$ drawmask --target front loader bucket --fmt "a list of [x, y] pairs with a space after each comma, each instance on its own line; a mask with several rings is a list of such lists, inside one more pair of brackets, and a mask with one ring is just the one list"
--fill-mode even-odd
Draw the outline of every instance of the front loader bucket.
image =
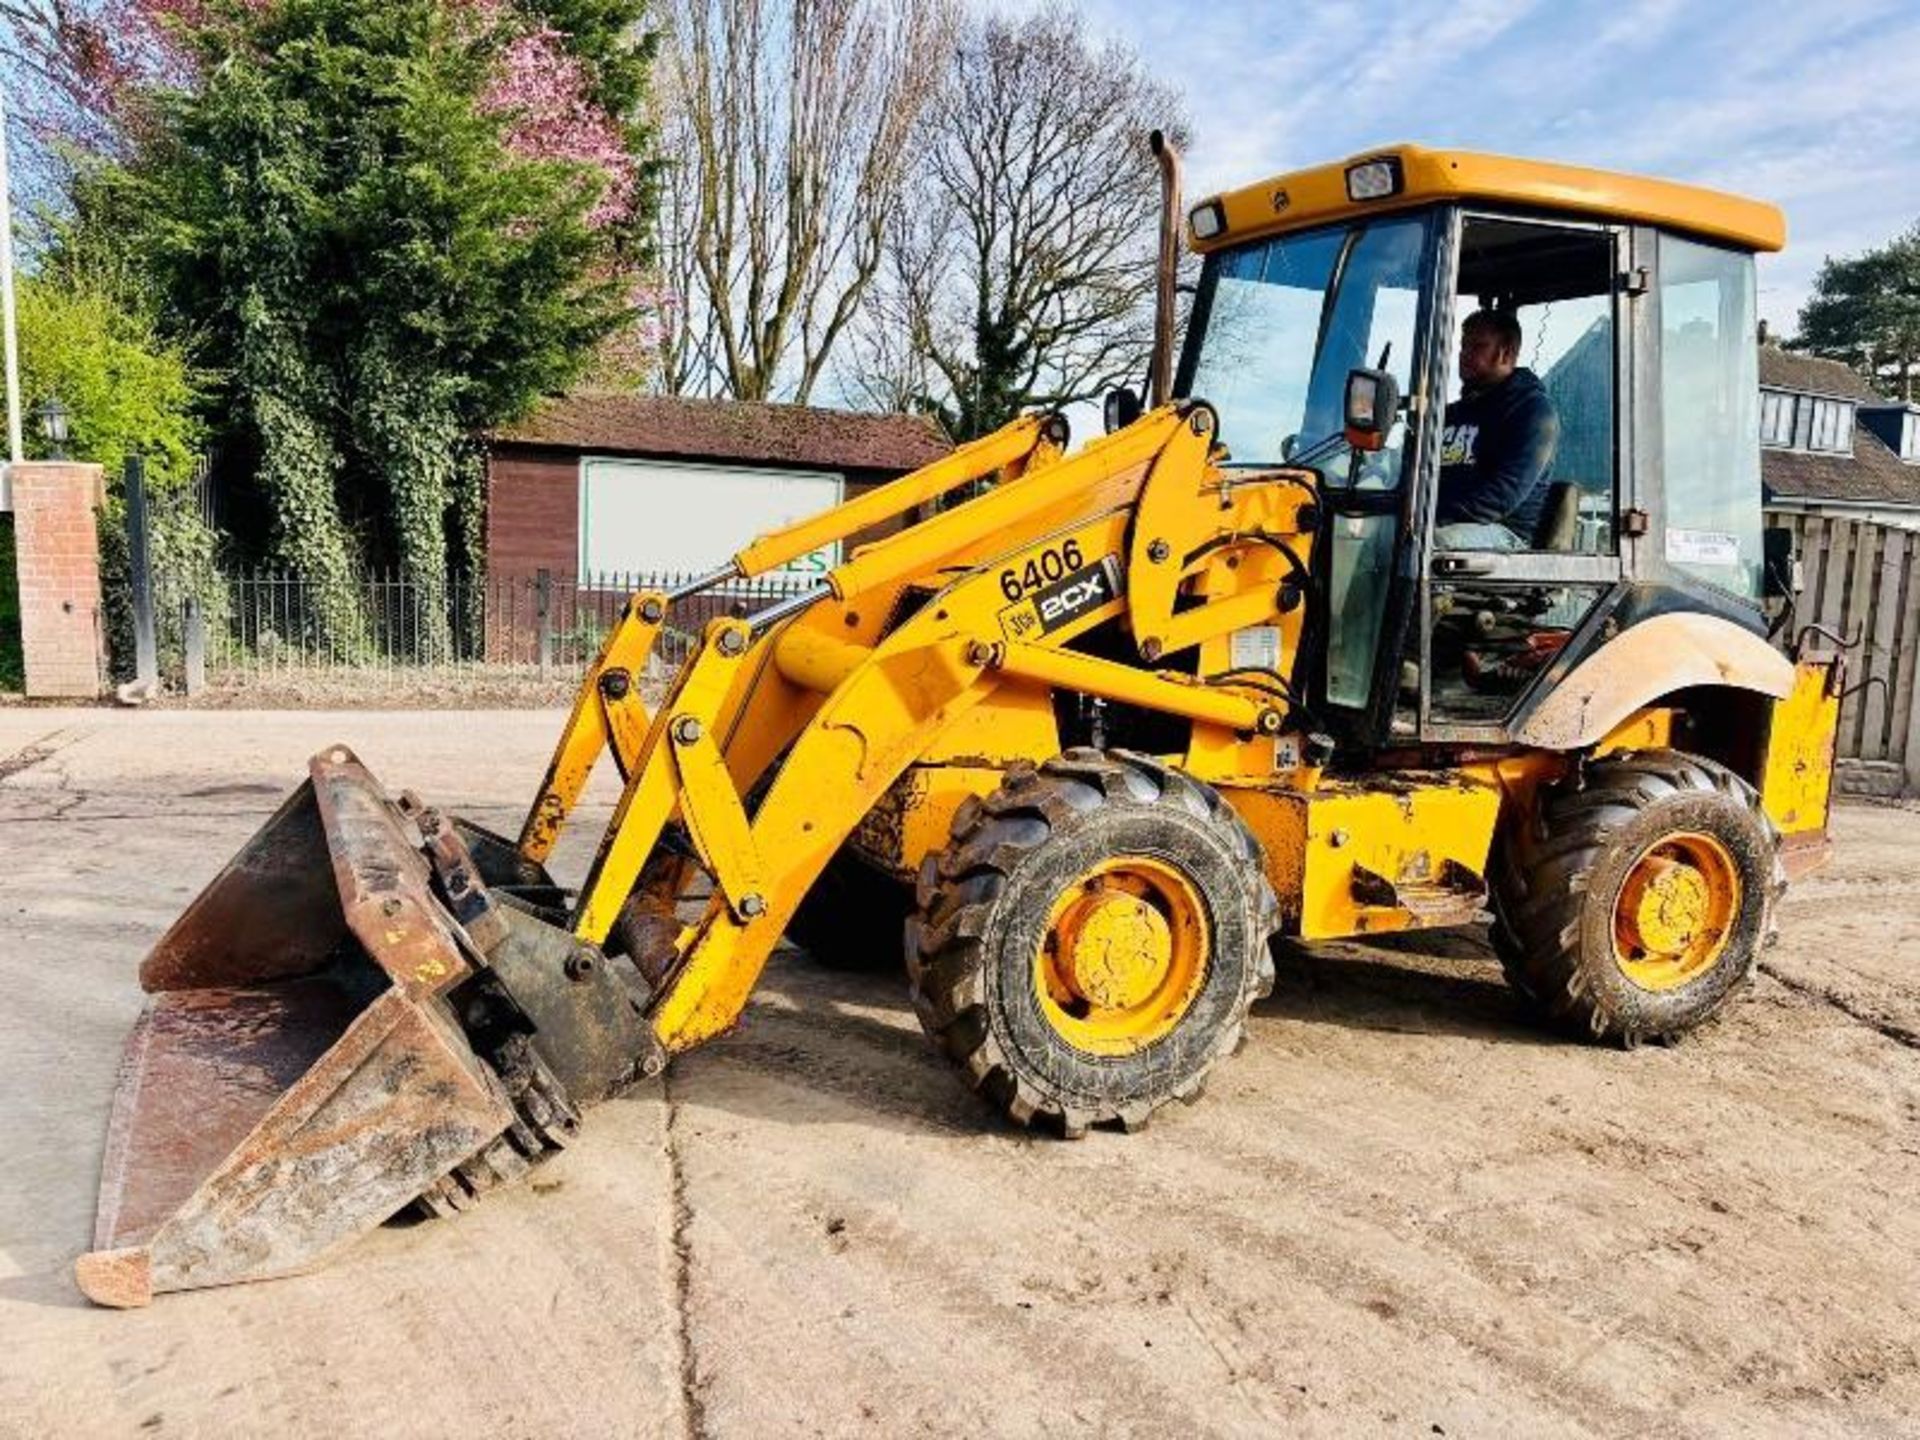
[[[514, 855], [506, 842], [386, 795], [350, 752], [338, 746], [313, 758], [307, 780], [190, 906], [141, 965], [141, 985], [153, 996], [128, 1042], [108, 1133], [93, 1250], [76, 1263], [79, 1287], [99, 1304], [135, 1307], [161, 1292], [281, 1276], [303, 1270], [419, 1199], [437, 1213], [460, 1205], [564, 1142], [576, 1122], [571, 1100], [537, 1048], [583, 1025], [631, 1068], [647, 1045], [638, 1005], [605, 964], [582, 986], [561, 972], [576, 949], [566, 932], [488, 893], [490, 883], [518, 882], [531, 895], [551, 888], [543, 871]], [[586, 1090], [606, 1093], [618, 1068], [603, 1057]]]

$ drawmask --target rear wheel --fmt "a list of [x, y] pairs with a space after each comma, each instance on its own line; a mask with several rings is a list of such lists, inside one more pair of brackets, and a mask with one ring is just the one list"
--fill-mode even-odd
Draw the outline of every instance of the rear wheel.
[[1494, 872], [1494, 942], [1514, 988], [1555, 1022], [1580, 1034], [1627, 1044], [1679, 1034], [1707, 1019], [1750, 974], [1784, 881], [1776, 836], [1752, 787], [1712, 760], [1660, 749], [1603, 758], [1587, 766], [1579, 788], [1561, 787], [1546, 793], [1536, 818], [1518, 825], [1504, 838]]
[[1071, 1136], [1109, 1120], [1134, 1128], [1170, 1100], [1196, 1098], [1212, 1065], [1238, 1047], [1249, 1005], [1273, 989], [1271, 940], [1279, 910], [1256, 843], [1239, 818], [1210, 787], [1150, 759], [1125, 752], [1072, 750], [1035, 771], [1017, 771], [985, 801], [968, 801], [956, 814], [950, 845], [923, 866], [917, 912], [908, 929], [908, 963], [916, 1010], [929, 1034], [965, 1071], [970, 1083], [1022, 1124], [1047, 1119]]

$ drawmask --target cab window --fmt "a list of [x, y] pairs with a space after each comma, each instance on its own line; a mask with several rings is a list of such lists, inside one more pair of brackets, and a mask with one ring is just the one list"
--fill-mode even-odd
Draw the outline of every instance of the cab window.
[[1660, 377], [1664, 503], [1663, 555], [1670, 565], [1742, 597], [1757, 599], [1761, 593], [1762, 535], [1754, 270], [1751, 256], [1663, 234], [1658, 241], [1661, 346]]
[[1429, 215], [1410, 215], [1278, 237], [1208, 258], [1190, 332], [1180, 392], [1212, 401], [1221, 417], [1221, 436], [1236, 465], [1308, 465], [1321, 476], [1332, 511], [1327, 567], [1326, 697], [1334, 705], [1358, 708], [1368, 703], [1393, 575], [1394, 544], [1400, 520], [1390, 499], [1402, 483], [1409, 430], [1401, 417], [1378, 452], [1352, 452], [1343, 440], [1345, 381], [1354, 368], [1387, 368], [1410, 394], [1432, 234]]
[[[1463, 221], [1455, 317], [1455, 371], [1443, 436], [1435, 544], [1441, 549], [1616, 553], [1616, 362], [1614, 237], [1605, 229], [1480, 216]], [[1491, 354], [1504, 340], [1509, 353]]]

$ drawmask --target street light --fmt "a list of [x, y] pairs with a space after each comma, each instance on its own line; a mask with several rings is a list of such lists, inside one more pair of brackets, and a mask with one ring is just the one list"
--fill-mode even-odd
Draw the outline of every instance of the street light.
[[56, 396], [50, 396], [39, 408], [38, 415], [43, 435], [50, 448], [50, 458], [56, 460], [68, 459], [64, 449], [69, 434], [68, 411]]

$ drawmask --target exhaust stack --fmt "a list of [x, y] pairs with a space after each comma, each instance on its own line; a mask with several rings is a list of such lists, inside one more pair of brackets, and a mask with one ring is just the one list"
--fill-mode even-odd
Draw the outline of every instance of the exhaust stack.
[[1165, 132], [1156, 129], [1149, 135], [1149, 145], [1157, 161], [1161, 178], [1161, 212], [1156, 277], [1156, 299], [1152, 353], [1149, 371], [1149, 407], [1157, 407], [1167, 402], [1171, 393], [1181, 194], [1181, 163], [1177, 149]]

